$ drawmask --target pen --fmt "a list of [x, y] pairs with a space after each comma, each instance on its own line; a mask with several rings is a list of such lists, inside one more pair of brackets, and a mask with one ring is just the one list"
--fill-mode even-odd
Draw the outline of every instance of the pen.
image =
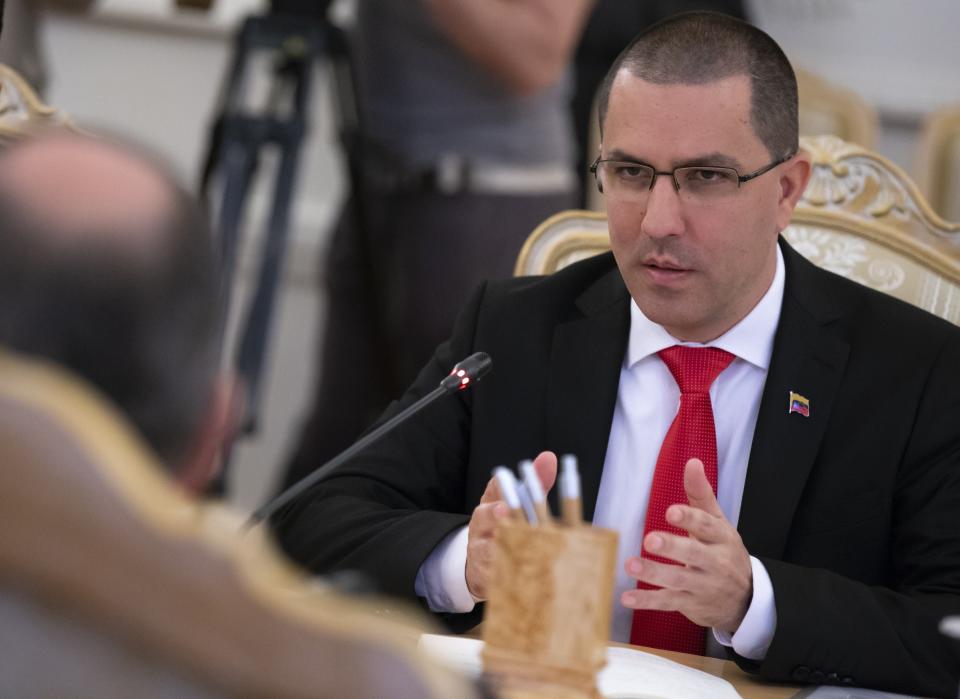
[[581, 492], [577, 458], [571, 454], [561, 456], [560, 490], [562, 519], [567, 525], [576, 526], [582, 523], [582, 509]]
[[529, 491], [523, 483], [519, 483], [517, 487], [517, 492], [519, 496], [522, 509], [528, 522], [533, 526], [538, 526], [540, 522]]
[[533, 508], [536, 513], [538, 521], [545, 525], [550, 525], [552, 521], [546, 502], [546, 497], [541, 482], [534, 466], [533, 461], [529, 460], [522, 460], [519, 465], [520, 472], [522, 477], [524, 486], [531, 498]]
[[498, 484], [502, 499], [505, 501], [514, 519], [520, 519], [523, 517], [521, 507], [522, 507], [519, 493], [518, 482], [512, 471], [501, 464], [493, 469], [493, 474]]

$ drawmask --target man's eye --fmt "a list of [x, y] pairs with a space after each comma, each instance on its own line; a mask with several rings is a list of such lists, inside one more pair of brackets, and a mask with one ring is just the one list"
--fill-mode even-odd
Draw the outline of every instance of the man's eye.
[[625, 184], [633, 186], [648, 187], [650, 183], [651, 175], [649, 169], [636, 165], [620, 165], [615, 167], [615, 177]]
[[730, 182], [732, 177], [730, 173], [725, 172], [712, 169], [700, 168], [691, 168], [686, 173], [686, 180], [692, 183], [703, 184], [717, 184]]

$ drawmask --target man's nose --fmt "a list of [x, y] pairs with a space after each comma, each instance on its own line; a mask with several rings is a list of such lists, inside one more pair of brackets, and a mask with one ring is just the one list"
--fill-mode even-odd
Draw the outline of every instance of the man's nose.
[[683, 221], [680, 197], [680, 193], [676, 188], [673, 178], [669, 175], [658, 175], [653, 187], [649, 193], [641, 226], [641, 231], [652, 238], [659, 238], [682, 233], [683, 229]]

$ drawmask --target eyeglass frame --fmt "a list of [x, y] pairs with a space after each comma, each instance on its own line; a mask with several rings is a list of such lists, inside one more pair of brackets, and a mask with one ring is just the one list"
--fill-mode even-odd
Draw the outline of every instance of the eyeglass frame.
[[793, 158], [799, 151], [793, 150], [786, 155], [746, 175], [740, 175], [738, 170], [734, 167], [706, 165], [687, 165], [679, 166], [670, 171], [658, 171], [651, 165], [644, 162], [609, 158], [603, 160], [599, 154], [589, 168], [589, 172], [594, 175], [599, 193], [603, 194], [603, 186], [597, 174], [599, 165], [605, 162], [613, 162], [634, 165], [649, 168], [653, 173], [648, 191], [652, 191], [659, 175], [669, 175], [677, 192], [681, 191], [680, 183], [676, 176], [677, 170], [692, 169], [700, 168], [733, 171], [737, 176], [737, 190], [744, 183], [756, 178]]

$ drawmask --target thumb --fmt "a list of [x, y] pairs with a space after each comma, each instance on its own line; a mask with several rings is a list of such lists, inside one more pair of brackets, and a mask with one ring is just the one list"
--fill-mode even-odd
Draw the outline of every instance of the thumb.
[[704, 465], [700, 459], [692, 458], [687, 461], [684, 471], [684, 487], [689, 503], [693, 507], [703, 510], [710, 514], [717, 516], [723, 516], [712, 487], [706, 476]]
[[556, 454], [550, 451], [543, 451], [534, 460], [534, 466], [541, 482], [545, 493], [549, 492], [555, 484], [558, 469]]
[[502, 498], [496, 478], [490, 478], [484, 492], [481, 497], [480, 504], [487, 504], [502, 500]]

